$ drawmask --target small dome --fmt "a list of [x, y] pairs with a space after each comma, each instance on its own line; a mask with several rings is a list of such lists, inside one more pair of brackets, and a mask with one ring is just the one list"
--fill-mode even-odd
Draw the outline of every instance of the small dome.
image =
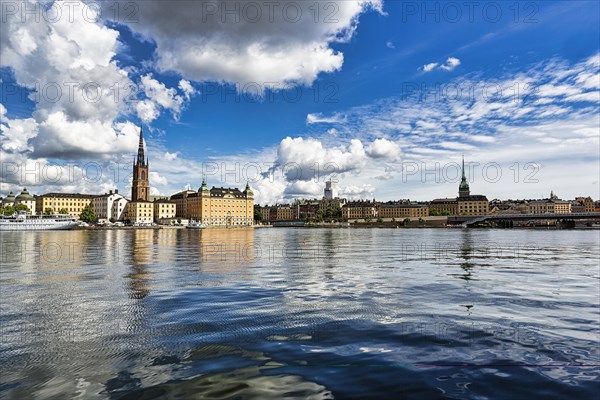
[[29, 194], [29, 193], [25, 187], [22, 192], [17, 196], [15, 200], [18, 201], [20, 201], [33, 200], [33, 196]]
[[3, 200], [3, 203], [8, 203], [13, 202], [15, 201], [15, 197], [12, 191], [11, 191], [7, 197]]

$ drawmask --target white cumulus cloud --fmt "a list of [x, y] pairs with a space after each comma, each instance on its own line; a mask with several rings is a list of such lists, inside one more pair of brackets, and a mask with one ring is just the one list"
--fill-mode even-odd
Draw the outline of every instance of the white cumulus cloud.
[[328, 3], [327, 10], [322, 10], [324, 4], [318, 3], [322, 13], [316, 16], [313, 3], [301, 1], [257, 2], [223, 1], [200, 2], [176, 1], [139, 1], [139, 21], [127, 23], [131, 29], [154, 41], [156, 45], [156, 64], [160, 70], [177, 72], [186, 79], [199, 82], [206, 81], [234, 83], [241, 87], [248, 83], [255, 82], [267, 87], [280, 87], [288, 85], [310, 85], [320, 73], [334, 72], [341, 68], [344, 58], [342, 53], [331, 48], [332, 43], [350, 40], [357, 27], [359, 15], [371, 8], [382, 13], [382, 0], [333, 1]]

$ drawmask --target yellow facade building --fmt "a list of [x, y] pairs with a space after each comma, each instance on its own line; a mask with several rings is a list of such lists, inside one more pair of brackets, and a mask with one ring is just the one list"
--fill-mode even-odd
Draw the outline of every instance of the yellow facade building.
[[415, 204], [395, 203], [392, 202], [388, 203], [384, 203], [379, 206], [378, 213], [378, 218], [396, 218], [394, 219], [410, 217], [411, 218], [418, 218], [425, 217], [429, 216], [429, 208], [425, 205]]
[[445, 214], [450, 215], [457, 215], [458, 211], [458, 205], [457, 198], [441, 198], [439, 199], [435, 199], [430, 202], [429, 207], [429, 214], [436, 213], [443, 216]]
[[543, 200], [538, 200], [532, 201], [528, 203], [529, 209], [529, 213], [534, 214], [554, 213], [559, 214], [564, 214], [571, 213], [571, 208], [572, 206], [570, 202], [561, 200], [552, 200], [547, 199]]
[[583, 205], [583, 212], [594, 212], [595, 210], [595, 204], [592, 198], [590, 197], [576, 197], [576, 199], [575, 200]]
[[489, 202], [486, 196], [480, 195], [469, 195], [465, 196], [459, 196], [457, 199], [457, 205], [458, 215], [485, 215], [489, 214]]
[[160, 223], [164, 221], [169, 221], [176, 217], [176, 203], [171, 201], [164, 199], [154, 201], [154, 218], [155, 222]]
[[36, 212], [39, 214], [44, 214], [46, 210], [50, 209], [52, 213], [59, 213], [60, 210], [66, 210], [69, 215], [77, 216], [78, 217], [86, 206], [90, 206], [95, 195], [84, 194], [74, 193], [76, 194], [64, 193], [49, 193], [36, 197]]
[[197, 192], [184, 191], [171, 196], [170, 200], [178, 206], [182, 205], [182, 212], [178, 213], [178, 217], [185, 218], [200, 222], [205, 225], [210, 226], [249, 226], [253, 225], [254, 217], [254, 195], [248, 184], [243, 192], [236, 188], [220, 188], [214, 187], [209, 190], [204, 179], [201, 186]]
[[377, 218], [378, 213], [376, 203], [377, 202], [368, 200], [366, 201], [358, 200], [360, 201], [350, 201], [345, 204], [341, 209], [342, 213], [342, 217], [348, 220], [362, 219], [367, 218]]
[[149, 201], [140, 200], [133, 202], [128, 202], [126, 207], [127, 209], [126, 218], [131, 224], [139, 226], [140, 225], [151, 225], [154, 220], [154, 203]]

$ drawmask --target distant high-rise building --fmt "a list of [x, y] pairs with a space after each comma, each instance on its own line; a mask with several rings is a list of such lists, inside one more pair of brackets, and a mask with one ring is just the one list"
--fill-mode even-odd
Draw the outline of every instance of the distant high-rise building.
[[331, 179], [326, 182], [326, 186], [324, 190], [324, 197], [328, 200], [332, 200], [338, 197], [338, 194], [337, 181]]
[[144, 156], [144, 146], [142, 129], [140, 127], [140, 134], [137, 158], [133, 164], [133, 173], [132, 192], [131, 201], [149, 201], [149, 171], [148, 173], [149, 165], [148, 160]]

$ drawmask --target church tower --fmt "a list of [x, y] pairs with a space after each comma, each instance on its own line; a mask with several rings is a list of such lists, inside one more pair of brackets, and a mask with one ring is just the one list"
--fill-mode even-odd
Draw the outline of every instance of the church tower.
[[142, 130], [140, 127], [140, 134], [137, 158], [133, 164], [133, 172], [132, 193], [131, 200], [135, 202], [140, 200], [147, 201], [149, 200], [149, 192], [148, 161], [144, 156], [144, 146]]
[[459, 198], [465, 197], [469, 197], [470, 193], [470, 189], [465, 173], [464, 161], [464, 157], [463, 155], [462, 164], [462, 175], [461, 182], [459, 186]]

